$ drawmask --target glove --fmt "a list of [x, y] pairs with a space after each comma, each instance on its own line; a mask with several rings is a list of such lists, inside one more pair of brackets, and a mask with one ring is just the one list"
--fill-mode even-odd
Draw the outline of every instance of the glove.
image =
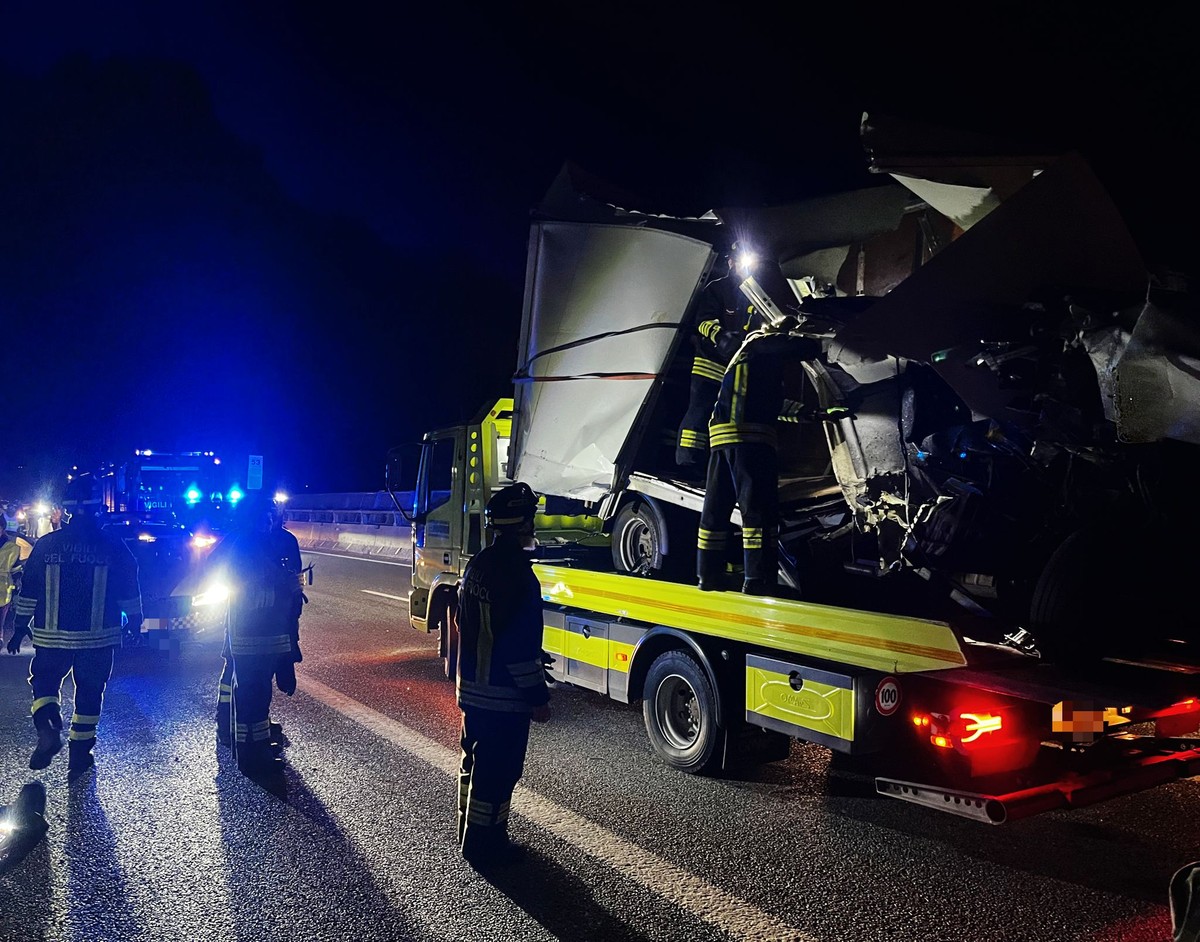
[[295, 669], [295, 663], [288, 654], [278, 660], [275, 672], [275, 684], [281, 692], [289, 696], [293, 695], [297, 688]]
[[556, 659], [543, 649], [541, 655], [541, 660], [546, 680], [549, 683], [553, 683], [554, 679], [552, 676], [550, 666], [554, 663]]
[[20, 649], [23, 638], [23, 632], [19, 630], [14, 632], [7, 644], [7, 649], [8, 653], [14, 655], [18, 654]]
[[740, 348], [745, 336], [742, 332], [734, 330], [722, 330], [713, 340], [719, 357], [728, 362]]

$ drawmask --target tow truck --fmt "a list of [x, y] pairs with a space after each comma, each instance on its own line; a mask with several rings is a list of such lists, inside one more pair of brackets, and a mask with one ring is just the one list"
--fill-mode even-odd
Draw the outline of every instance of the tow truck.
[[[1152, 280], [1101, 185], [1078, 156], [986, 159], [888, 148], [863, 119], [874, 168], [898, 182], [787, 206], [674, 219], [551, 192], [533, 218], [513, 395], [490, 403], [469, 423], [428, 432], [416, 460], [401, 448], [389, 454], [387, 487], [396, 498], [413, 467], [412, 537], [411, 624], [437, 634], [448, 677], [454, 674], [453, 605], [463, 568], [483, 544], [482, 510], [493, 490], [519, 479], [544, 496], [536, 571], [543, 591], [545, 646], [555, 680], [640, 705], [651, 747], [666, 763], [685, 772], [706, 773], [785, 756], [793, 739], [820, 744], [872, 770], [878, 793], [991, 823], [1085, 805], [1200, 773], [1200, 668], [1194, 627], [1171, 614], [1171, 596], [1194, 567], [1195, 554], [1142, 552], [1195, 514], [1176, 497], [1200, 467], [1200, 380], [1182, 368], [1196, 339], [1194, 300], [1166, 279]], [[823, 353], [796, 365], [788, 397], [841, 417], [818, 428], [780, 425], [780, 590], [777, 598], [698, 590], [691, 574], [703, 486], [673, 468], [673, 437], [687, 385], [686, 336], [693, 307], [717, 257], [718, 224], [769, 248], [777, 266], [743, 282], [742, 291], [770, 319], [789, 306]]]
[[[1081, 677], [1017, 647], [974, 641], [942, 620], [776, 598], [705, 592], [693, 586], [603, 569], [605, 536], [599, 518], [539, 513], [535, 520], [540, 543], [534, 568], [543, 592], [545, 649], [553, 658], [552, 678], [631, 704], [640, 702], [650, 747], [667, 764], [687, 773], [710, 773], [787, 757], [793, 740], [817, 743], [873, 768], [878, 793], [995, 825], [1050, 810], [1076, 808], [1200, 773], [1200, 706], [1200, 664], [1103, 662]], [[454, 677], [456, 642], [452, 626], [457, 586], [469, 558], [483, 546], [482, 511], [490, 494], [511, 481], [504, 472], [511, 430], [513, 400], [504, 397], [466, 424], [430, 431], [421, 443], [412, 505], [402, 504], [398, 487], [414, 455], [394, 448], [388, 460], [388, 489], [412, 522], [413, 562], [409, 607], [412, 628], [437, 633], [446, 675]]]

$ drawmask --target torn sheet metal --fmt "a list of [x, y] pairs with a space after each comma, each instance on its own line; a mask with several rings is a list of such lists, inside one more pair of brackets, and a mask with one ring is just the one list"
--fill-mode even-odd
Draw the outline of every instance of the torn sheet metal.
[[1200, 445], [1200, 327], [1193, 311], [1174, 311], [1148, 301], [1138, 319], [1128, 343], [1116, 367], [1116, 419], [1119, 438], [1128, 442], [1150, 442], [1169, 439]]
[[969, 186], [921, 179], [899, 174], [891, 175], [933, 209], [954, 221], [957, 226], [965, 231], [981, 220], [1000, 205], [1000, 199], [991, 188]]
[[535, 491], [596, 501], [613, 489], [615, 462], [679, 335], [680, 324], [715, 254], [708, 243], [671, 232], [596, 223], [540, 222], [533, 225], [515, 396], [515, 413], [510, 475], [529, 484]]
[[1018, 325], [1014, 313], [1039, 290], [1093, 289], [1118, 292], [1144, 291], [1146, 272], [1139, 253], [1115, 206], [1086, 164], [1074, 154], [1055, 163], [860, 316], [838, 338], [865, 355], [894, 355], [931, 363], [978, 415], [1000, 416], [1008, 401], [987, 371], [978, 369], [970, 355], [982, 342], [1008, 338]]

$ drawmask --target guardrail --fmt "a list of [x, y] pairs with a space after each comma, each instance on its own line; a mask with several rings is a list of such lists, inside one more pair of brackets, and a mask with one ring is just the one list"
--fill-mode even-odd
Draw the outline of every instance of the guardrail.
[[[397, 511], [390, 495], [382, 491], [299, 495], [289, 501], [285, 512], [286, 526], [297, 538], [302, 548], [374, 557], [382, 557], [411, 563], [410, 527], [403, 516]], [[403, 504], [411, 505], [413, 495], [402, 493], [397, 495]]]
[[[376, 526], [407, 526], [407, 522], [397, 510], [390, 494], [385, 491], [362, 492], [303, 494], [290, 499], [287, 505], [286, 516], [288, 520], [311, 522], [353, 524]], [[399, 492], [397, 496], [403, 506], [411, 506], [413, 501], [412, 492]]]

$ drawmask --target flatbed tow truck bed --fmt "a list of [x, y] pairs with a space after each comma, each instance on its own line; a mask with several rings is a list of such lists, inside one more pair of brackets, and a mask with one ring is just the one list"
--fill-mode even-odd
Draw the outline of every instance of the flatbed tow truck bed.
[[540, 564], [534, 567], [543, 589], [545, 649], [556, 658], [555, 678], [592, 689], [623, 702], [652, 699], [645, 688], [653, 663], [668, 650], [681, 651], [709, 674], [715, 695], [714, 720], [726, 730], [742, 724], [820, 744], [849, 755], [878, 757], [881, 769], [906, 774], [875, 776], [878, 793], [994, 824], [1057, 808], [1077, 807], [1200, 773], [1200, 739], [1186, 739], [1200, 728], [1200, 664], [1165, 658], [1136, 662], [1103, 661], [1083, 672], [1066, 670], [1011, 647], [971, 642], [940, 621], [730, 592], [701, 592], [697, 587], [627, 575]]

